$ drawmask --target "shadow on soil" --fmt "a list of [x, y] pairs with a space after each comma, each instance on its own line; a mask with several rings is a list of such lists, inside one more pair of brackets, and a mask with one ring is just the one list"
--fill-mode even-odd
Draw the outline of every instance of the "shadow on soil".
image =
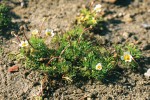
[[114, 3], [117, 5], [124, 6], [128, 6], [130, 4], [132, 4], [130, 3], [134, 0], [118, 0]]
[[139, 65], [137, 70], [134, 72], [137, 73], [144, 74], [147, 70], [148, 69], [148, 65], [150, 65], [150, 57], [142, 57], [141, 59], [137, 61]]
[[[95, 28], [94, 26], [93, 29], [92, 28], [91, 33], [97, 34], [103, 36], [104, 36], [110, 33], [112, 31], [110, 30], [109, 29], [109, 25], [111, 25], [115, 26], [119, 24], [124, 23], [122, 21], [114, 18], [110, 19], [106, 20], [108, 21], [102, 21], [96, 24]], [[108, 13], [107, 11], [105, 16], [106, 16], [114, 13], [112, 12], [109, 11]]]
[[103, 36], [109, 33], [110, 31], [108, 28], [108, 23], [106, 22], [98, 22], [100, 23], [96, 24], [95, 28], [94, 26], [93, 29], [91, 31], [92, 33], [97, 34]]
[[109, 73], [110, 74], [106, 76], [102, 81], [103, 84], [107, 84], [105, 85], [112, 83], [110, 84], [116, 83], [119, 79], [120, 81], [123, 74], [125, 72], [123, 71], [124, 69], [117, 67]]
[[[0, 32], [0, 36], [5, 37], [3, 38], [9, 39], [13, 37], [11, 34], [12, 30], [13, 31], [16, 33], [17, 33], [21, 30], [19, 29], [21, 25], [26, 25], [30, 23], [26, 23], [23, 21], [21, 21], [21, 17], [17, 15], [13, 12], [10, 10], [14, 9], [8, 5], [7, 2], [6, 1], [6, 6], [7, 4], [9, 9], [10, 11], [9, 15], [11, 19], [17, 20], [19, 20], [15, 22], [11, 22], [11, 25], [6, 29], [2, 29], [4, 30]], [[16, 5], [16, 6], [20, 4], [21, 3], [11, 1], [9, 2], [8, 3], [12, 3]]]

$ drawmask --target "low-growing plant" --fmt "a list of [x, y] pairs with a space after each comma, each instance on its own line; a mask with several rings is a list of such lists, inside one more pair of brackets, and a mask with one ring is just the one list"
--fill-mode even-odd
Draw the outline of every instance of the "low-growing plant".
[[[19, 37], [17, 37], [17, 38], [20, 43], [19, 42], [20, 50], [21, 54], [25, 57], [24, 60], [24, 64], [28, 67], [35, 69], [42, 70], [48, 73], [49, 73], [50, 76], [54, 76], [54, 77], [58, 76], [69, 81], [72, 81], [72, 79], [75, 79], [81, 76], [86, 77], [90, 79], [97, 79], [101, 80], [102, 79], [107, 75], [108, 75], [111, 70], [115, 69], [116, 66], [120, 64], [124, 66], [132, 66], [136, 67], [137, 65], [136, 59], [140, 58], [141, 54], [139, 50], [134, 46], [130, 45], [125, 46], [121, 45], [115, 45], [114, 48], [105, 47], [105, 45], [97, 45], [100, 43], [93, 43], [92, 41], [88, 40], [86, 36], [90, 31], [89, 30], [93, 27], [89, 27], [95, 24], [87, 24], [89, 19], [90, 21], [91, 19], [92, 18], [85, 20], [84, 24], [79, 25], [75, 25], [74, 28], [67, 32], [62, 34], [58, 34], [54, 33], [52, 29], [46, 29], [44, 33], [42, 33], [42, 30], [38, 30], [36, 29], [31, 32], [31, 36], [28, 40], [24, 32], [25, 41], [20, 41]], [[94, 8], [97, 9], [92, 12], [92, 13], [86, 10], [85, 9], [85, 14], [86, 16], [86, 12], [90, 17], [95, 15], [91, 14], [101, 10]], [[49, 37], [51, 37], [51, 40], [49, 40]], [[114, 50], [115, 51], [110, 50], [113, 48]], [[46, 42], [49, 41], [51, 42]]]
[[89, 8], [87, 7], [83, 7], [85, 8], [81, 9], [80, 13], [76, 18], [76, 23], [79, 25], [81, 25], [85, 27], [93, 27], [93, 28], [98, 26], [98, 27], [101, 31], [103, 28], [102, 21], [103, 23], [104, 19], [102, 17], [104, 13], [101, 5], [100, 4], [96, 5], [93, 9], [93, 4], [91, 4]]
[[20, 50], [22, 54], [26, 57], [25, 64], [30, 67], [38, 69], [47, 71], [51, 75], [55, 76], [58, 75], [62, 75], [63, 77], [68, 76], [71, 78], [81, 76], [91, 78], [99, 79], [103, 78], [108, 71], [112, 69], [113, 69], [114, 65], [113, 66], [114, 59], [113, 57], [109, 57], [109, 52], [104, 52], [105, 47], [99, 46], [101, 47], [92, 44], [92, 42], [86, 40], [86, 39], [81, 35], [86, 33], [82, 27], [77, 27], [72, 30], [64, 34], [60, 35], [55, 35], [52, 40], [51, 46], [55, 46], [55, 48], [49, 47], [48, 47], [44, 41], [44, 39], [38, 36], [32, 35], [29, 41], [22, 41], [20, 45], [22, 47]]
[[132, 46], [128, 45], [123, 48], [121, 47], [123, 46], [115, 46], [115, 52], [112, 53], [110, 50], [103, 45], [95, 45], [90, 41], [86, 40], [86, 39], [83, 34], [87, 34], [89, 32], [81, 26], [78, 26], [64, 34], [56, 34], [52, 37], [51, 44], [50, 46], [47, 45], [45, 41], [47, 36], [46, 35], [48, 34], [55, 34], [51, 31], [47, 31], [46, 29], [45, 34], [45, 36], [42, 38], [38, 32], [34, 30], [31, 37], [28, 41], [21, 41], [20, 45], [20, 49], [21, 53], [25, 56], [25, 65], [31, 68], [35, 69], [44, 70], [44, 71], [49, 73], [49, 75], [54, 76], [61, 76], [66, 79], [71, 81], [72, 78], [76, 78], [81, 76], [84, 77], [95, 79], [102, 79], [107, 75], [109, 74], [109, 71], [113, 70], [118, 64], [120, 61], [122, 65], [135, 66], [133, 67], [137, 66], [135, 59], [140, 57], [140, 51], [136, 48]]
[[2, 4], [0, 4], [0, 33], [2, 31], [6, 31], [6, 29], [8, 29], [11, 24], [10, 10], [6, 5]]
[[142, 54], [141, 55], [141, 51], [137, 48], [138, 47], [132, 44], [126, 44], [128, 45], [123, 46], [125, 45], [119, 45], [115, 46], [116, 50], [116, 55], [117, 53], [116, 58], [118, 54], [119, 57], [121, 57], [121, 64], [126, 67], [135, 68], [138, 66], [138, 62], [137, 64], [136, 60], [141, 58]]

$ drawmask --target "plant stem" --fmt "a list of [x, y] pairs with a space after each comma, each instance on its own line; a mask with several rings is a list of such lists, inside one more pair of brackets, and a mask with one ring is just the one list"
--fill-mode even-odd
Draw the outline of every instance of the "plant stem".
[[34, 49], [35, 49], [31, 43], [29, 41], [27, 37], [23, 31], [23, 34], [25, 38], [28, 42], [30, 46]]
[[41, 34], [43, 27], [44, 21], [45, 23], [46, 17], [42, 22], [41, 26], [40, 27], [39, 33]]

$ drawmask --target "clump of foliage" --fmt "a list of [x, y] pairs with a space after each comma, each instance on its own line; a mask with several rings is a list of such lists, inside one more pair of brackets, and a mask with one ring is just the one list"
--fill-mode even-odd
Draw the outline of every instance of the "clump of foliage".
[[[114, 67], [112, 64], [113, 60], [113, 57], [109, 57], [109, 52], [103, 52], [104, 47], [96, 45], [93, 45], [91, 41], [87, 41], [82, 35], [88, 33], [86, 32], [85, 32], [83, 28], [79, 27], [77, 27], [67, 33], [62, 35], [63, 36], [57, 36], [53, 39], [55, 39], [54, 43], [58, 42], [59, 46], [57, 49], [57, 53], [59, 58], [59, 60], [55, 62], [56, 61], [52, 62], [53, 67], [54, 66], [59, 68], [56, 69], [56, 71], [63, 73], [67, 76], [73, 77], [82, 76], [86, 77], [91, 78], [99, 79], [104, 77], [106, 73]], [[95, 68], [98, 63], [100, 64], [99, 68]], [[60, 70], [57, 70], [58, 69]]]
[[139, 50], [133, 46], [129, 45], [128, 45], [123, 48], [121, 47], [123, 46], [115, 46], [113, 54], [109, 48], [107, 48], [103, 45], [94, 45], [91, 41], [85, 40], [87, 39], [83, 36], [89, 32], [81, 26], [78, 26], [64, 34], [55, 34], [52, 38], [51, 42], [51, 46], [48, 46], [45, 42], [47, 38], [46, 34], [47, 30], [45, 33], [45, 37], [42, 37], [34, 33], [28, 41], [24, 41], [20, 44], [21, 48], [20, 50], [22, 54], [26, 57], [25, 60], [25, 65], [35, 69], [43, 70], [48, 73], [52, 76], [61, 76], [68, 79], [75, 78], [80, 76], [95, 79], [102, 79], [107, 75], [109, 74], [109, 71], [113, 70], [118, 64], [120, 61], [123, 66], [137, 66], [135, 59], [138, 59], [141, 55]]
[[8, 29], [11, 24], [10, 10], [6, 5], [2, 4], [0, 4], [0, 31], [4, 31], [4, 30]]
[[[109, 47], [105, 47], [105, 45], [98, 45], [98, 43], [93, 44], [91, 40], [87, 40], [86, 35], [91, 31], [89, 31], [93, 26], [95, 23], [90, 23], [92, 17], [101, 10], [100, 4], [99, 6], [95, 7], [92, 13], [86, 10], [83, 10], [82, 13], [85, 13], [84, 17], [85, 19], [87, 14], [89, 17], [82, 24], [82, 20], [80, 25], [78, 24], [71, 30], [63, 34], [58, 34], [54, 33], [52, 29], [47, 29], [46, 28], [45, 33], [41, 33], [42, 31], [43, 30], [38, 31], [37, 29], [33, 30], [30, 38], [28, 40], [24, 32], [25, 41], [20, 41], [20, 39], [18, 39], [20, 42], [20, 50], [21, 54], [25, 57], [25, 62], [24, 60], [25, 65], [31, 68], [42, 70], [49, 73], [49, 75], [54, 76], [61, 76], [65, 79], [71, 81], [75, 78], [82, 76], [82, 77], [86, 77], [90, 79], [103, 79], [112, 70], [119, 64], [123, 65], [124, 66], [132, 66], [136, 67], [137, 65], [136, 59], [140, 58], [141, 54], [139, 50], [134, 46], [130, 45], [125, 46], [121, 45], [115, 45], [112, 52]], [[81, 16], [78, 20], [80, 21], [82, 19]], [[51, 42], [49, 39], [49, 37], [52, 37]], [[97, 17], [96, 21], [97, 23], [98, 18]], [[46, 42], [50, 41], [50, 43]]]
[[[59, 75], [68, 76], [71, 78], [81, 76], [91, 78], [99, 79], [103, 78], [108, 71], [114, 68], [114, 59], [113, 57], [109, 57], [109, 52], [104, 52], [104, 47], [96, 45], [93, 45], [92, 42], [88, 41], [84, 38], [83, 34], [86, 34], [83, 27], [75, 27], [74, 29], [64, 34], [60, 35], [56, 35], [53, 37], [51, 45], [55, 45], [55, 49], [51, 47], [48, 47], [44, 41], [44, 39], [38, 36], [32, 35], [28, 42], [32, 45], [27, 44], [26, 46], [25, 44], [24, 46], [25, 42], [22, 43], [22, 47], [20, 50], [22, 54], [26, 57], [26, 62], [25, 60], [26, 65], [37, 69], [44, 70], [50, 73], [50, 75], [56, 76]], [[100, 64], [99, 66], [97, 65]]]
[[101, 31], [103, 28], [102, 21], [103, 23], [104, 19], [102, 17], [104, 13], [101, 5], [99, 4], [94, 7], [94, 10], [93, 8], [93, 4], [91, 4], [90, 7], [85, 7], [82, 9], [81, 9], [80, 13], [76, 18], [76, 24], [81, 25], [85, 27], [89, 27], [93, 28], [98, 26], [98, 27]]
[[[140, 59], [142, 54], [141, 55], [141, 51], [137, 48], [138, 47], [133, 44], [126, 44], [128, 45], [123, 46], [125, 45], [116, 45], [115, 47], [116, 51], [115, 55], [116, 53], [116, 57], [119, 56], [121, 60], [121, 64], [127, 68], [129, 67], [134, 69], [135, 68], [139, 65], [138, 64], [136, 61], [138, 59]], [[127, 63], [128, 62], [130, 63]]]

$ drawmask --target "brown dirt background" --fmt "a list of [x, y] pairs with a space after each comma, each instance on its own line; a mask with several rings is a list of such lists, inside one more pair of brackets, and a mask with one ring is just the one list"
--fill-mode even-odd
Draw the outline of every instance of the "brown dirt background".
[[[117, 0], [117, 3], [113, 4], [104, 2], [104, 0], [97, 0], [95, 4], [101, 3], [106, 13], [105, 19], [108, 19], [106, 26], [109, 30], [102, 32], [106, 35], [94, 35], [101, 43], [108, 45], [115, 44], [133, 43], [139, 47], [142, 51], [144, 57], [139, 62], [140, 66], [137, 71], [133, 72], [128, 69], [118, 69], [118, 73], [114, 73], [105, 80], [105, 82], [100, 82], [88, 80], [86, 82], [80, 81], [76, 82], [73, 84], [62, 84], [64, 85], [56, 84], [55, 86], [47, 85], [47, 89], [44, 95], [45, 100], [150, 100], [150, 84], [149, 79], [144, 78], [144, 73], [150, 66], [150, 28], [146, 28], [141, 25], [146, 24], [150, 24], [150, 0]], [[48, 20], [44, 24], [44, 28], [49, 28], [54, 29], [55, 32], [62, 32], [66, 31], [70, 29], [72, 24], [75, 20], [76, 15], [78, 14], [83, 5], [87, 5], [88, 0], [32, 0], [26, 1], [26, 7], [22, 8], [20, 4], [19, 0], [10, 0], [6, 2], [11, 7], [12, 15], [15, 17], [11, 20], [18, 25], [16, 27], [25, 27], [26, 34], [29, 34], [31, 29], [39, 28], [43, 17], [47, 16]], [[13, 42], [17, 40], [12, 36], [8, 36], [10, 37], [6, 36], [0, 36], [0, 45], [3, 52], [0, 52], [0, 100], [34, 100], [34, 96], [38, 95], [40, 88], [40, 81], [44, 76], [41, 72], [35, 71], [30, 70], [25, 68], [15, 59], [14, 59], [16, 55], [10, 56], [11, 52], [12, 54], [17, 53], [18, 46]], [[10, 73], [6, 70], [13, 65], [19, 65], [19, 71], [14, 73]], [[21, 30], [14, 30], [16, 33], [21, 34]], [[126, 16], [130, 14], [130, 17]], [[10, 32], [6, 33], [10, 35]]]

